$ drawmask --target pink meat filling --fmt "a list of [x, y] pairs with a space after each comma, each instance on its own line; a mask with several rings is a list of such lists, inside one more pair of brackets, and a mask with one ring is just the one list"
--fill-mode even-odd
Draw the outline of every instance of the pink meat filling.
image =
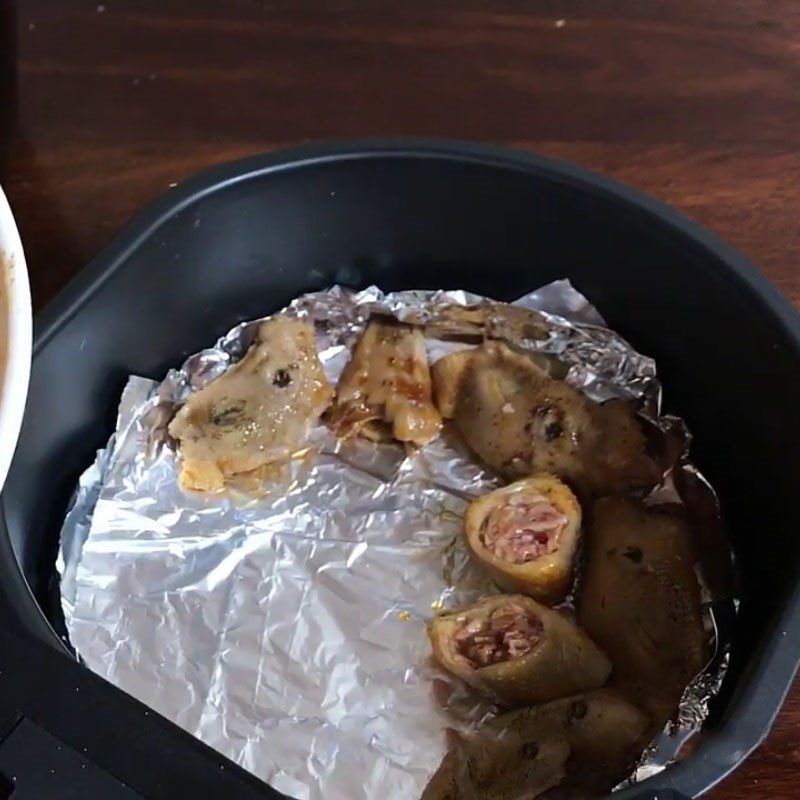
[[542, 494], [510, 496], [507, 503], [492, 510], [483, 522], [480, 535], [481, 543], [497, 558], [516, 564], [524, 564], [558, 549], [560, 537], [569, 520]]
[[538, 642], [543, 632], [542, 622], [527, 610], [516, 605], [508, 605], [494, 609], [487, 617], [469, 620], [455, 635], [456, 650], [476, 669], [522, 657], [531, 652]]

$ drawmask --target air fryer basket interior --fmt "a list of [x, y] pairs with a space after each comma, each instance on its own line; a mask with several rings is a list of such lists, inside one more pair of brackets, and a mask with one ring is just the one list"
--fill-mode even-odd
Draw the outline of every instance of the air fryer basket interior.
[[[57, 628], [60, 623], [54, 569], [57, 533], [75, 480], [108, 438], [124, 378], [132, 373], [155, 377], [238, 322], [279, 308], [298, 294], [338, 283], [360, 288], [373, 283], [386, 290], [409, 288], [462, 288], [506, 300], [554, 279], [568, 277], [640, 351], [655, 356], [663, 380], [667, 410], [683, 415], [694, 435], [694, 459], [718, 490], [741, 568], [742, 602], [729, 674], [708, 729], [706, 764], [693, 757], [660, 781], [694, 795], [718, 779], [758, 741], [782, 697], [796, 661], [780, 635], [792, 612], [800, 549], [793, 503], [799, 473], [792, 456], [800, 451], [800, 349], [794, 312], [738, 256], [660, 205], [568, 166], [479, 147], [385, 145], [311, 149], [229, 165], [192, 181], [145, 212], [39, 319], [26, 420], [4, 497], [5, 519], [15, 556], [38, 604]], [[11, 596], [21, 620], [38, 635], [57, 641], [43, 626], [29, 598], [20, 592]], [[773, 669], [773, 689], [764, 689], [766, 668]]]

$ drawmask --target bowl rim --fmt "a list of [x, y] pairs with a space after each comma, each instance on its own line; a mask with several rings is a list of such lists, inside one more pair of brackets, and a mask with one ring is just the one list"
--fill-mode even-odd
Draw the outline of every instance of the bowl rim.
[[[206, 195], [245, 181], [284, 171], [340, 161], [385, 158], [428, 159], [477, 164], [530, 174], [572, 186], [628, 208], [680, 240], [682, 245], [718, 264], [722, 274], [758, 300], [781, 329], [800, 363], [800, 316], [791, 304], [742, 254], [672, 207], [618, 181], [565, 161], [506, 147], [446, 139], [414, 138], [371, 138], [311, 143], [272, 151], [213, 166], [180, 183], [141, 210], [99, 254], [37, 315], [33, 355], [34, 359], [58, 331], [126, 260], [137, 247], [172, 217]], [[722, 780], [764, 740], [790, 688], [797, 668], [800, 649], [800, 583], [770, 623], [771, 634], [747, 667], [745, 691], [740, 686], [729, 700], [729, 710], [712, 736], [700, 744], [692, 756], [645, 781], [613, 795], [616, 799], [649, 797], [653, 789], [668, 790], [690, 797], [700, 796]], [[34, 600], [40, 619], [36, 629], [41, 633], [47, 628], [49, 644], [64, 648], [38, 603]]]
[[0, 310], [5, 328], [4, 353], [0, 354], [0, 373], [2, 380], [0, 387], [0, 491], [4, 484], [16, 446], [23, 418], [29, 383], [32, 347], [32, 315], [30, 290], [26, 261], [18, 229], [5, 194], [0, 185], [0, 268], [2, 272], [2, 298], [0, 302]]

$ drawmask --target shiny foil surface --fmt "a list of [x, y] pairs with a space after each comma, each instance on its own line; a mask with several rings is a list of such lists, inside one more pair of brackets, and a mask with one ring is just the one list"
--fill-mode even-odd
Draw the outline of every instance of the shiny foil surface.
[[[419, 450], [355, 439], [339, 441], [321, 424], [312, 431], [307, 455], [278, 469], [259, 487], [236, 482], [222, 494], [189, 494], [178, 488], [178, 456], [166, 430], [177, 407], [195, 390], [222, 373], [247, 350], [259, 321], [238, 325], [212, 347], [191, 357], [159, 383], [131, 376], [120, 402], [116, 432], [82, 477], [62, 530], [58, 562], [63, 610], [72, 647], [87, 666], [284, 793], [301, 800], [405, 800], [419, 796], [447, 749], [447, 728], [470, 727], [495, 713], [490, 704], [474, 697], [431, 663], [425, 623], [438, 611], [452, 609], [497, 590], [468, 557], [461, 540], [462, 515], [469, 501], [498, 486], [447, 427], [439, 439]], [[569, 382], [597, 401], [621, 396], [637, 403], [658, 434], [673, 441], [682, 454], [648, 502], [681, 503], [705, 532], [698, 544], [709, 629], [717, 632], [716, 658], [685, 693], [678, 724], [654, 743], [631, 778], [634, 782], [663, 768], [706, 717], [708, 700], [718, 690], [726, 665], [727, 635], [718, 623], [719, 610], [732, 617], [735, 600], [732, 562], [713, 491], [688, 459], [689, 435], [680, 419], [659, 416], [661, 391], [654, 364], [608, 328], [594, 307], [566, 281], [555, 281], [512, 304], [530, 311], [529, 324], [520, 326], [492, 316], [495, 302], [463, 292], [410, 291], [386, 294], [373, 287], [357, 293], [338, 287], [300, 297], [281, 313], [315, 321], [319, 354], [329, 381], [335, 385], [356, 340], [376, 311], [424, 326], [429, 361], [490, 336], [558, 360]], [[467, 324], [453, 310], [463, 306], [487, 308], [484, 322]]]

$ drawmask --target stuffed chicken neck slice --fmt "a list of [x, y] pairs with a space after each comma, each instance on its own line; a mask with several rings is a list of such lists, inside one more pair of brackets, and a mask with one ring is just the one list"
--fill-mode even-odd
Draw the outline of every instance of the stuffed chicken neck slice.
[[439, 360], [433, 368], [436, 394], [442, 414], [451, 418], [469, 447], [484, 461], [503, 476], [514, 479], [538, 472], [549, 472], [600, 494], [654, 483], [658, 476], [655, 466], [645, 453], [645, 438], [632, 410], [625, 401], [614, 401], [601, 405], [596, 404], [565, 382], [552, 377], [528, 356], [514, 351], [502, 342], [489, 341], [467, 354], [458, 352]]
[[357, 433], [373, 441], [397, 440], [422, 445], [434, 439], [441, 429], [441, 417], [433, 403], [431, 378], [422, 331], [389, 318], [376, 318], [371, 320], [355, 347], [351, 358], [341, 377], [334, 404], [329, 415], [329, 423], [340, 436]]
[[443, 667], [470, 685], [502, 703], [513, 707], [546, 701], [579, 691], [601, 686], [608, 677], [611, 666], [607, 658], [578, 627], [563, 615], [521, 595], [489, 596], [462, 611], [440, 616], [430, 623], [428, 631], [434, 655]]
[[221, 489], [229, 477], [289, 459], [302, 450], [309, 432], [330, 402], [332, 391], [325, 377], [317, 352], [313, 327], [306, 322], [280, 317], [266, 321], [260, 325], [254, 342], [240, 362], [190, 397], [170, 423], [169, 432], [179, 443], [182, 465], [180, 481], [184, 488], [205, 491]]
[[474, 558], [489, 571], [496, 582], [505, 590], [523, 593], [545, 603], [555, 603], [563, 598], [572, 582], [573, 564], [579, 542], [581, 522], [581, 508], [575, 496], [567, 486], [552, 475], [539, 474], [491, 492], [470, 504], [465, 517], [465, 532], [468, 546]]

